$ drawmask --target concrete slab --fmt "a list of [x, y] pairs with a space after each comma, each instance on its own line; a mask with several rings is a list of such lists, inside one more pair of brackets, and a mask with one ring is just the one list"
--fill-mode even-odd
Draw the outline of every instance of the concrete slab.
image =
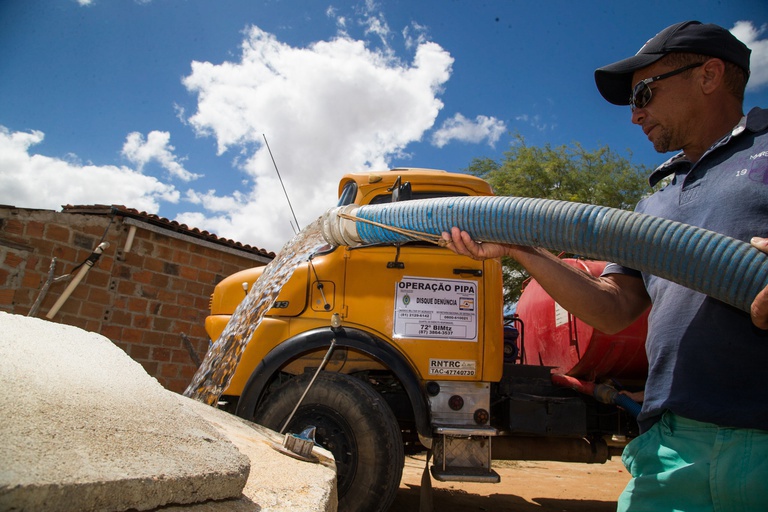
[[183, 504], [240, 497], [249, 473], [249, 460], [213, 426], [183, 406], [178, 396], [165, 390], [136, 363], [105, 337], [73, 327], [0, 312], [0, 388], [4, 393], [0, 410], [0, 510], [147, 510], [168, 504]]
[[274, 444], [281, 445], [283, 437], [273, 431], [193, 400], [179, 396], [186, 409], [197, 412], [251, 460], [251, 471], [241, 499], [207, 503], [193, 506], [163, 508], [164, 512], [335, 512], [338, 506], [335, 464], [332, 453], [317, 446], [312, 450], [319, 463], [309, 463], [292, 458], [273, 449]]
[[335, 464], [331, 453], [317, 446], [313, 451], [319, 462], [315, 464], [296, 460], [273, 449], [283, 438], [275, 432], [196, 401], [166, 391], [137, 364], [104, 337], [72, 327], [0, 312], [0, 384], [10, 399], [0, 403], [0, 510], [64, 511], [155, 509], [170, 512], [335, 512], [338, 507]]

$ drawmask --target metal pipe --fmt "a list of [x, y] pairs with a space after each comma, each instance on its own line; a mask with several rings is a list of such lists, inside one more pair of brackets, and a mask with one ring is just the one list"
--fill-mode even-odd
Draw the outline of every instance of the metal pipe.
[[92, 268], [94, 264], [99, 258], [105, 249], [109, 247], [109, 242], [101, 242], [81, 267], [76, 275], [53, 306], [46, 315], [47, 319], [51, 320], [63, 305], [80, 282], [84, 278], [86, 273]]

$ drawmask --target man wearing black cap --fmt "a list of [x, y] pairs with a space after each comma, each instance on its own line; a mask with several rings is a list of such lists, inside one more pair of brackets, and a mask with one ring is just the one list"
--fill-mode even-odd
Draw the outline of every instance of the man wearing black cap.
[[[643, 434], [628, 444], [622, 459], [633, 477], [619, 500], [619, 511], [768, 510], [768, 380], [763, 376], [768, 360], [768, 288], [760, 293], [753, 304], [751, 317], [735, 308], [663, 279], [610, 263], [598, 279], [577, 271], [540, 248], [473, 242], [468, 234], [455, 228], [444, 235], [456, 252], [480, 259], [509, 255], [519, 261], [558, 303], [584, 321], [607, 333], [619, 332], [652, 305], [646, 349], [650, 365], [642, 411], [638, 419]], [[745, 117], [742, 110], [744, 91], [749, 75], [750, 50], [726, 30], [718, 26], [691, 21], [672, 25], [649, 40], [634, 56], [599, 69], [594, 73], [598, 90], [611, 104], [631, 106], [632, 118], [659, 152], [680, 151], [649, 176], [653, 186], [666, 177], [668, 184], [638, 204], [637, 211], [701, 227], [746, 241], [768, 253], [768, 146], [768, 110], [755, 108]]]

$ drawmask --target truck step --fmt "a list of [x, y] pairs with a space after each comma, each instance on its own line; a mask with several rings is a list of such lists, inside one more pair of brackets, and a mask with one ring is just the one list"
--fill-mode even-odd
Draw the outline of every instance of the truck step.
[[500, 482], [500, 477], [491, 467], [491, 443], [493, 436], [498, 432], [490, 428], [476, 428], [472, 429], [439, 427], [435, 430], [440, 434], [433, 444], [434, 464], [431, 468], [432, 476], [439, 481], [454, 481], [488, 483], [496, 483]]
[[445, 469], [435, 466], [431, 466], [431, 475], [437, 480], [446, 482], [450, 481], [459, 482], [492, 483], [498, 483], [500, 480], [500, 475], [493, 469], [469, 467], [446, 467]]

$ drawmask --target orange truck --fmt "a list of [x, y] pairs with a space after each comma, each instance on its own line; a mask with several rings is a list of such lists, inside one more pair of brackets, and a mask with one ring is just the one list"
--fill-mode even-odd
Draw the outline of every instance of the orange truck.
[[[610, 403], [618, 386], [631, 390], [642, 389], [647, 368], [643, 347], [645, 328], [643, 321], [612, 337], [594, 330], [559, 307], [534, 281], [528, 284], [518, 304], [517, 315], [504, 315], [502, 265], [498, 260], [475, 261], [424, 241], [359, 247], [324, 247], [299, 265], [250, 339], [220, 402], [222, 408], [273, 429], [296, 433], [315, 426], [315, 441], [333, 453], [337, 467], [340, 511], [387, 511], [401, 481], [405, 453], [432, 450], [431, 476], [440, 481], [499, 482], [492, 460], [552, 460], [594, 463], [606, 462], [618, 442], [636, 434], [637, 426], [630, 414]], [[493, 195], [490, 185], [474, 176], [423, 169], [395, 169], [388, 171], [346, 175], [340, 180], [338, 206], [375, 204], [433, 197]], [[263, 271], [263, 267], [244, 270], [220, 281], [213, 293], [205, 330], [216, 341], [239, 303]], [[570, 259], [571, 264], [598, 274], [605, 263]], [[301, 400], [316, 372], [317, 378]]]

